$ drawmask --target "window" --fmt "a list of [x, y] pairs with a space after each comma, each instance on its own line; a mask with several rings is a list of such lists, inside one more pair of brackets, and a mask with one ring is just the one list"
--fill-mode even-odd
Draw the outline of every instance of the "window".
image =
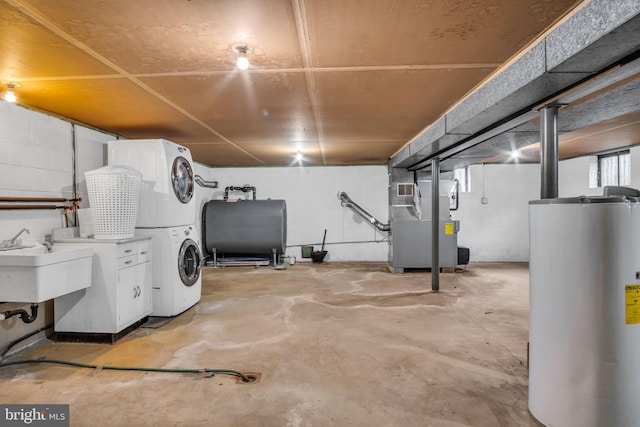
[[406, 196], [413, 197], [414, 193], [413, 191], [414, 187], [414, 183], [398, 183], [397, 186], [397, 196]]
[[598, 187], [613, 186], [622, 186], [630, 184], [630, 153], [629, 150], [598, 156]]
[[469, 167], [463, 167], [465, 168], [455, 169], [454, 172], [454, 178], [458, 180], [459, 184], [459, 192], [470, 192], [470, 180]]

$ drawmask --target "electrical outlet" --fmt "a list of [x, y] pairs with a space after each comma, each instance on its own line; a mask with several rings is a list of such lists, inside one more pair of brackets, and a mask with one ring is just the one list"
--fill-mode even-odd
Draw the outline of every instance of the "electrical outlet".
[[481, 199], [481, 203], [484, 204], [488, 204], [488, 198], [484, 197]]

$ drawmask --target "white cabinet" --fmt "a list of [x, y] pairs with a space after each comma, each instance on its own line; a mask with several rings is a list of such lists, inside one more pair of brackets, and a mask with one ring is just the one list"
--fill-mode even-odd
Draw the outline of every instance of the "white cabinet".
[[152, 309], [151, 271], [151, 241], [149, 236], [121, 241], [107, 241], [79, 239], [72, 239], [54, 243], [55, 246], [79, 245], [90, 246], [94, 249], [93, 262], [92, 283], [89, 288], [55, 299], [54, 304], [55, 332], [89, 333], [105, 333], [116, 334], [151, 313]]

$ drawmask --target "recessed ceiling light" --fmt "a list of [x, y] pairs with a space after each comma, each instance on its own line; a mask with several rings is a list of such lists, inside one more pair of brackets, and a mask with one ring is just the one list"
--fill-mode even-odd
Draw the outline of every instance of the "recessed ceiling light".
[[299, 150], [296, 154], [296, 159], [298, 162], [302, 161], [303, 157], [302, 153]]

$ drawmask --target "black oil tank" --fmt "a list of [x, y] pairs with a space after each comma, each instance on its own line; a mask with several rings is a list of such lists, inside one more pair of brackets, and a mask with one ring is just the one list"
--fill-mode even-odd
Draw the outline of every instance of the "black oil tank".
[[277, 254], [284, 254], [286, 247], [287, 224], [286, 205], [285, 200], [243, 200], [233, 201], [213, 200], [206, 203], [203, 209], [203, 239], [205, 251], [210, 254], [227, 255], [272, 255], [275, 248]]

